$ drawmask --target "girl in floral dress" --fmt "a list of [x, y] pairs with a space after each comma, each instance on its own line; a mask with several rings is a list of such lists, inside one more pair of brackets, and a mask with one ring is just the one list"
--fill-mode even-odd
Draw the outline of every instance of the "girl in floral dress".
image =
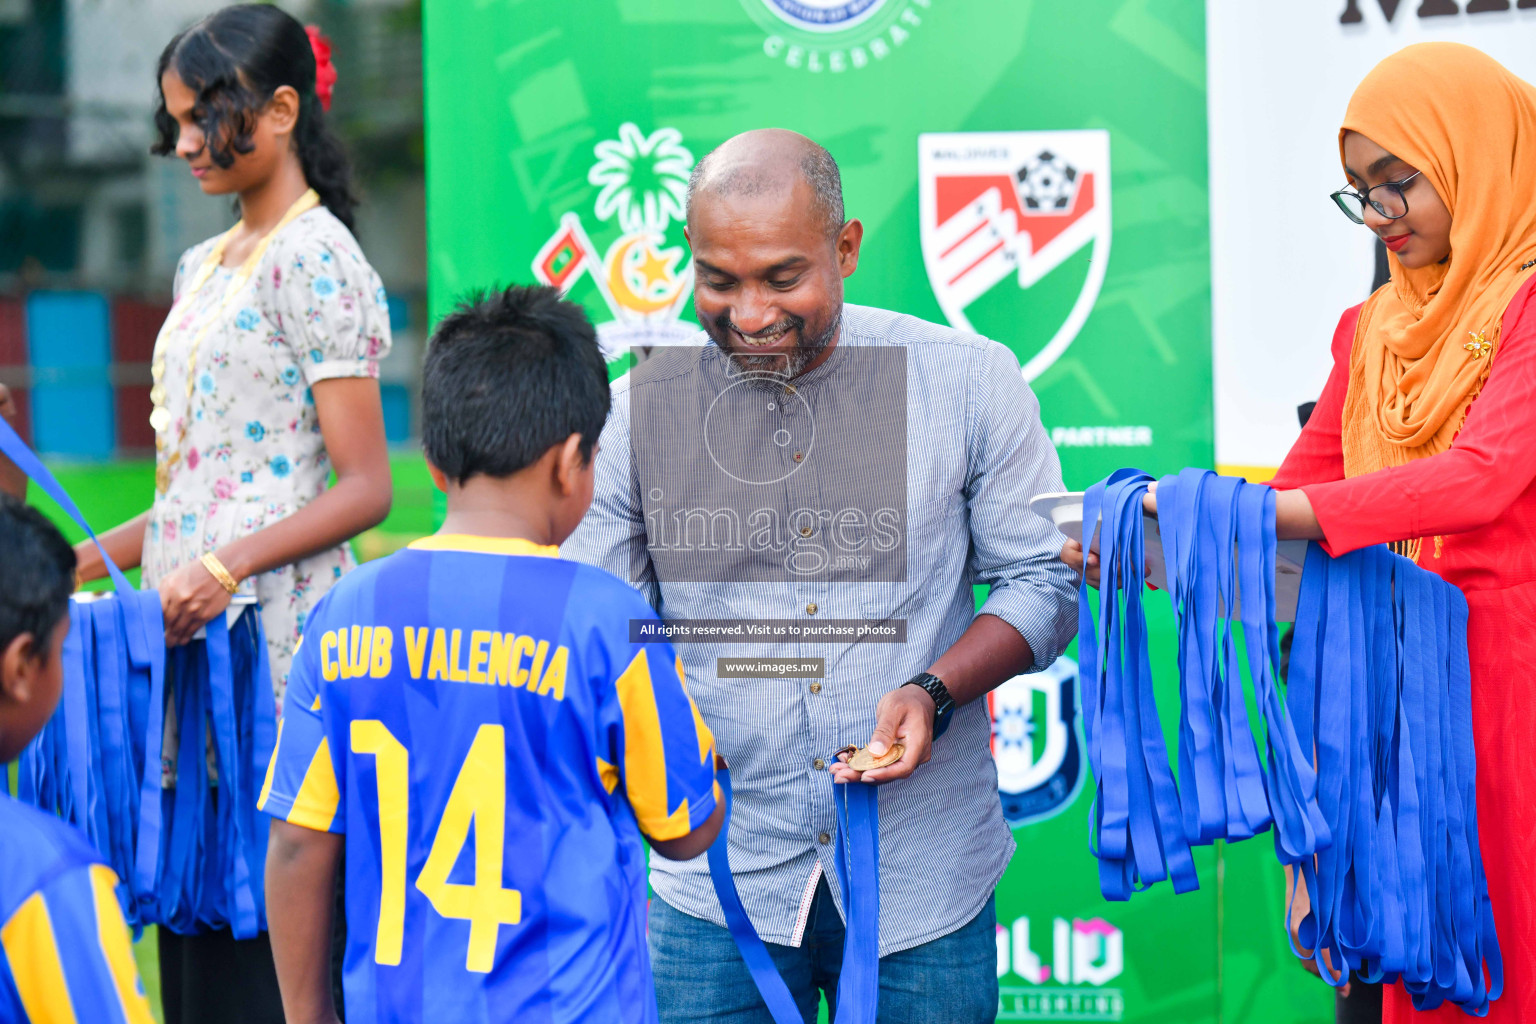
[[[161, 592], [168, 646], [184, 644], [239, 593], [259, 601], [278, 708], [306, 614], [354, 563], [347, 541], [383, 519], [391, 503], [391, 486], [377, 373], [390, 341], [384, 289], [351, 234], [352, 197], [346, 155], [323, 121], [334, 77], [324, 40], [275, 7], [252, 4], [222, 9], [174, 38], [160, 57], [157, 152], [184, 158], [206, 194], [237, 196], [241, 220], [228, 232], [188, 250], [177, 268], [174, 305], [157, 341], [152, 369], [157, 458], [153, 506], [103, 538], [113, 557], [124, 567], [142, 564], [144, 585]], [[282, 1012], [267, 936], [237, 943], [228, 932], [185, 936], [159, 930], [166, 1021], [281, 1022]], [[82, 580], [106, 575], [93, 545], [79, 546]], [[167, 735], [166, 765], [174, 765], [176, 736]]]

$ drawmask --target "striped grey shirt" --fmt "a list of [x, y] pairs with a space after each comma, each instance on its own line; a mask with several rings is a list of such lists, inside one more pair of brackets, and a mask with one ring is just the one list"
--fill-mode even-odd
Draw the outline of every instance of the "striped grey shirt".
[[[765, 941], [799, 946], [813, 894], [823, 872], [841, 907], [834, 864], [836, 822], [831, 774], [815, 766], [845, 744], [868, 742], [879, 697], [927, 667], [960, 637], [976, 614], [972, 585], [991, 588], [981, 611], [1005, 619], [1029, 642], [1039, 671], [1053, 662], [1075, 632], [1075, 578], [1057, 558], [1064, 537], [1026, 509], [1033, 495], [1062, 489], [1059, 461], [1013, 355], [999, 343], [896, 313], [848, 304], [837, 345], [824, 363], [783, 387], [730, 390], [739, 372], [701, 331], [698, 347], [652, 358], [614, 384], [614, 407], [601, 437], [593, 505], [561, 554], [604, 568], [638, 587], [665, 621], [862, 620], [905, 625], [905, 642], [807, 642], [787, 637], [726, 643], [675, 641], [691, 693], [731, 767], [734, 796], [729, 855], [746, 910]], [[926, 765], [880, 791], [881, 956], [954, 932], [980, 912], [1016, 847], [1000, 811], [985, 703], [962, 706]], [[724, 925], [703, 856], [684, 863], [651, 858], [654, 891], [681, 912]], [[824, 678], [721, 678], [719, 658], [824, 659]], [[820, 558], [785, 572], [779, 546], [754, 542], [765, 523], [793, 540], [826, 538], [825, 552], [860, 551], [872, 557]], [[894, 492], [898, 511], [883, 534], [872, 515]], [[735, 539], [738, 553], [719, 561]]]

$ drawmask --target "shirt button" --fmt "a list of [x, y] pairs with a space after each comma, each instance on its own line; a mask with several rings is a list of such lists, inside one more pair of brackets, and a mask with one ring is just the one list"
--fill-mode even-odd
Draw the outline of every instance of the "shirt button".
[[831, 840], [830, 834], [826, 832], [821, 832], [818, 837], [818, 841], [824, 845], [829, 844]]
[[803, 460], [803, 452], [799, 451], [795, 451], [793, 455], [793, 459], [795, 462], [799, 462]]
[[811, 693], [816, 694], [821, 692], [822, 686], [820, 682], [812, 682], [809, 687]]
[[818, 757], [813, 762], [813, 768], [819, 771], [825, 769], [826, 764], [824, 760]]
[[813, 533], [811, 526], [802, 526], [799, 532], [804, 537], [809, 537]]
[[784, 394], [788, 396], [793, 396], [797, 394], [796, 388], [792, 385], [787, 385], [784, 390]]
[[807, 605], [806, 608], [807, 613], [812, 615], [816, 614], [818, 610], [818, 605], [813, 602]]

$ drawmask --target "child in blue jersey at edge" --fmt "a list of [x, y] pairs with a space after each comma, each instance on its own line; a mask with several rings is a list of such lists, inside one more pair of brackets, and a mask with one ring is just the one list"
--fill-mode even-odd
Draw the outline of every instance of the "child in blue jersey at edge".
[[723, 815], [711, 735], [684, 689], [679, 660], [666, 642], [631, 642], [631, 620], [657, 621], [634, 588], [598, 569], [558, 558], [557, 546], [574, 530], [592, 500], [594, 448], [611, 405], [606, 365], [585, 312], [549, 288], [514, 287], [467, 301], [438, 325], [425, 360], [422, 397], [424, 449], [434, 480], [448, 497], [443, 530], [346, 576], [310, 614], [290, 677], [279, 736], [259, 806], [274, 817], [267, 863], [267, 914], [285, 1011], [289, 1021], [336, 1021], [327, 974], [333, 879], [345, 843], [347, 945], [343, 983], [347, 1024], [401, 1021], [653, 1022], [658, 1018], [645, 939], [645, 836], [656, 853], [676, 860], [700, 855], [718, 833]]
[[75, 555], [59, 531], [38, 512], [8, 494], [0, 494], [0, 711], [0, 1022], [40, 1024], [150, 1024], [152, 1019], [135, 964], [128, 930], [114, 892], [119, 880], [83, 833], [49, 813], [12, 800], [4, 783], [6, 767], [46, 724], [61, 696], [63, 681], [62, 646], [69, 627], [69, 596], [74, 587]]

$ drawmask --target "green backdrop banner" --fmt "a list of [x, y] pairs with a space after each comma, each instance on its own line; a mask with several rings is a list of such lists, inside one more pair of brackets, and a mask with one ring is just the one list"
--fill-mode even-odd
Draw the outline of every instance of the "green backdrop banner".
[[[471, 287], [538, 280], [557, 285], [589, 308], [617, 374], [630, 347], [686, 339], [696, 330], [683, 225], [685, 180], [696, 159], [733, 134], [756, 127], [789, 127], [822, 142], [841, 165], [847, 211], [867, 229], [859, 271], [848, 281], [848, 299], [970, 329], [1010, 345], [1038, 396], [1069, 485], [1078, 488], [1125, 464], [1160, 473], [1213, 462], [1204, 5], [1196, 0], [651, 0], [429, 1], [425, 6], [430, 286], [435, 316]], [[1281, 878], [1267, 839], [1200, 852], [1201, 891], [1177, 898], [1164, 888], [1117, 905], [1101, 899], [1085, 826], [1090, 802], [1072, 663], [1066, 658], [1055, 671], [1006, 683], [992, 698], [1000, 794], [1020, 847], [998, 891], [1000, 1020], [1321, 1021], [1331, 1018], [1328, 992], [1293, 961], [1283, 942]], [[1171, 616], [1155, 621], [1158, 664], [1172, 669]], [[1165, 671], [1159, 685], [1171, 701], [1177, 680]]]

